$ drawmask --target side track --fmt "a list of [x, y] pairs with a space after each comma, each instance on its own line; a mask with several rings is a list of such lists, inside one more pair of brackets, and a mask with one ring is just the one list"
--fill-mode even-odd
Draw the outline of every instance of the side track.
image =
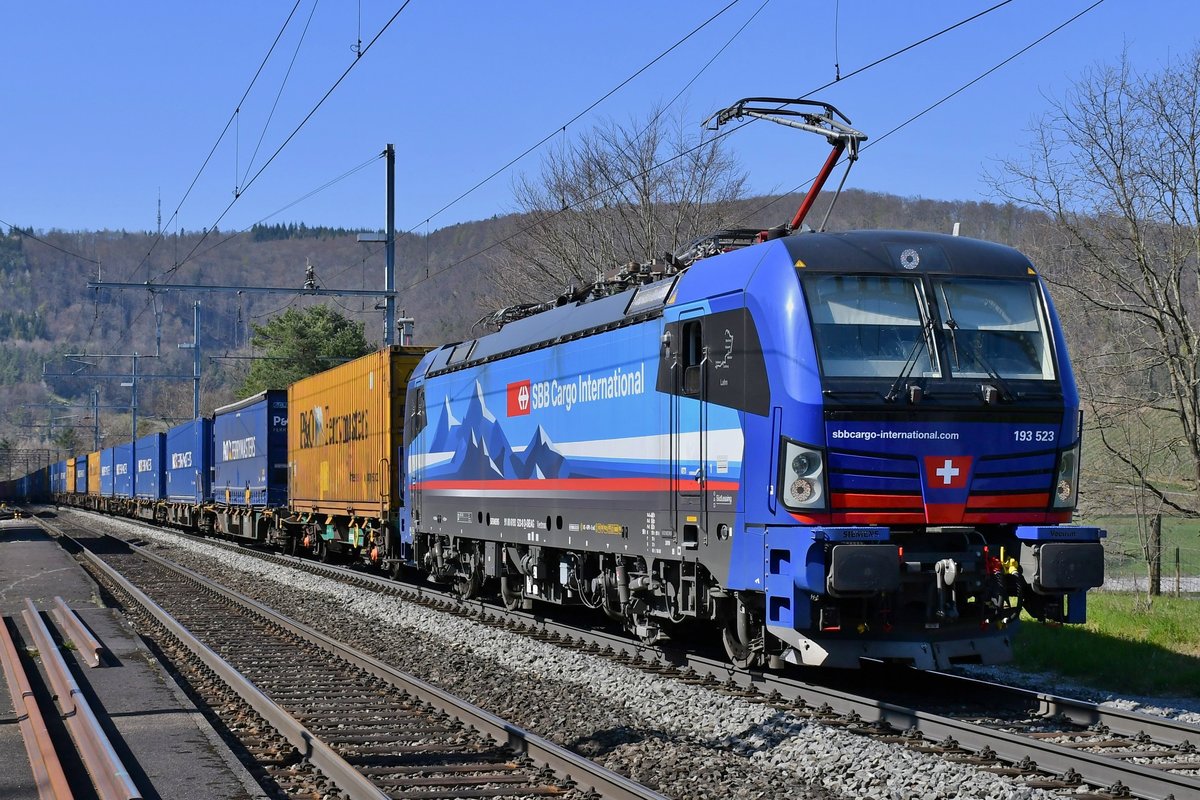
[[[205, 665], [199, 669], [225, 676], [236, 669], [252, 684], [252, 706], [262, 720], [247, 723], [244, 710], [228, 726], [233, 730], [250, 728], [269, 769], [283, 773], [276, 781], [289, 793], [306, 790], [292, 777], [297, 761], [306, 760], [323, 769], [340, 789], [356, 796], [429, 797], [586, 796], [580, 787], [610, 798], [659, 798], [657, 794], [413, 679], [228, 591], [224, 591], [199, 576], [123, 545], [100, 542], [96, 548], [105, 551], [103, 560], [85, 551], [100, 580], [126, 604], [146, 607], [159, 627], [185, 642], [184, 626], [198, 632], [208, 646], [186, 645]], [[348, 788], [357, 782], [336, 764], [343, 760], [368, 779], [376, 791]], [[268, 725], [290, 734], [290, 745], [264, 745]], [[121, 581], [111, 564], [133, 577], [154, 600], [147, 605], [138, 589]], [[309, 788], [321, 788], [321, 778], [308, 778]], [[271, 709], [265, 697], [282, 710]], [[479, 729], [502, 743], [480, 735]]]

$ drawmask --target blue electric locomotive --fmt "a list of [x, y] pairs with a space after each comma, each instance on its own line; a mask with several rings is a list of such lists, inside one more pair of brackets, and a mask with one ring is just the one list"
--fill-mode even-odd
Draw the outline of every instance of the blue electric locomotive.
[[[864, 657], [930, 668], [1009, 660], [1011, 628], [1023, 607], [1040, 618], [1082, 622], [1085, 590], [1103, 582], [1103, 556], [1099, 529], [1068, 526], [1076, 503], [1081, 425], [1077, 394], [1061, 329], [1044, 286], [1027, 258], [1007, 247], [960, 237], [890, 231], [792, 234], [841, 153], [863, 137], [826, 114], [801, 114], [797, 126], [827, 134], [835, 150], [792, 224], [774, 232], [725, 232], [699, 244], [683, 259], [650, 266], [507, 324], [494, 334], [430, 351], [414, 373], [407, 396], [404, 546], [410, 562], [469, 596], [490, 583], [510, 605], [577, 603], [603, 610], [648, 642], [667, 636], [683, 622], [718, 626], [729, 657], [743, 666], [790, 663], [853, 667]], [[725, 118], [756, 112], [743, 100]]]

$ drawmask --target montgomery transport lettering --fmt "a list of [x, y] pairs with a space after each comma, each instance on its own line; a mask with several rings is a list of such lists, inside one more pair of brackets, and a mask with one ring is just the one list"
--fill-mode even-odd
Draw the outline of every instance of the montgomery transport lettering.
[[846, 439], [868, 441], [879, 439], [906, 440], [959, 440], [960, 434], [956, 431], [889, 430], [855, 430], [835, 429], [830, 432], [830, 439]]
[[223, 461], [238, 460], [255, 457], [256, 453], [256, 442], [255, 437], [251, 436], [244, 439], [223, 441], [221, 449]]

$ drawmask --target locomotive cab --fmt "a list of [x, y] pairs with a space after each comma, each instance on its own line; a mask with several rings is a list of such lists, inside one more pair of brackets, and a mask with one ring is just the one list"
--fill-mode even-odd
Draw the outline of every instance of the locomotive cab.
[[[789, 334], [792, 342], [768, 341], [765, 346], [791, 347], [795, 360], [772, 377], [783, 420], [776, 493], [788, 522], [767, 532], [766, 626], [783, 644], [783, 661], [851, 667], [863, 656], [933, 668], [960, 662], [993, 663], [1010, 659], [1009, 630], [1023, 608], [1040, 619], [1083, 622], [1085, 592], [1103, 581], [1102, 530], [1068, 525], [1076, 504], [1081, 426], [1075, 387], [1057, 319], [1029, 260], [1007, 247], [956, 237], [894, 232], [795, 235], [782, 241], [794, 266], [791, 276], [755, 276], [764, 287], [774, 281], [802, 321], [776, 320], [774, 335]], [[775, 562], [793, 564], [771, 575]]]

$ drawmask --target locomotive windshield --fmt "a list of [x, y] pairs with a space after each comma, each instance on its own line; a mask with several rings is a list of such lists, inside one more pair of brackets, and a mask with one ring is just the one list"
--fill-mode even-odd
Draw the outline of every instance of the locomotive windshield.
[[934, 291], [949, 359], [949, 370], [955, 377], [982, 378], [997, 374], [1006, 379], [1054, 380], [1054, 371], [1036, 287], [1032, 282], [960, 278], [952, 280], [934, 280]]
[[809, 275], [804, 282], [813, 324], [814, 335], [824, 374], [833, 377], [894, 377], [910, 362], [916, 362], [911, 368], [912, 374], [930, 377], [940, 376], [936, 350], [927, 339], [929, 330], [922, 286], [918, 278], [872, 275], [829, 275]]
[[[994, 377], [1009, 380], [1055, 380], [1049, 337], [1037, 285], [1034, 281], [933, 276], [927, 283], [919, 276], [816, 274], [802, 276], [823, 374], [828, 377], [895, 377], [900, 374], [931, 378], [945, 377], [976, 379]], [[947, 363], [940, 363], [939, 352]]]

